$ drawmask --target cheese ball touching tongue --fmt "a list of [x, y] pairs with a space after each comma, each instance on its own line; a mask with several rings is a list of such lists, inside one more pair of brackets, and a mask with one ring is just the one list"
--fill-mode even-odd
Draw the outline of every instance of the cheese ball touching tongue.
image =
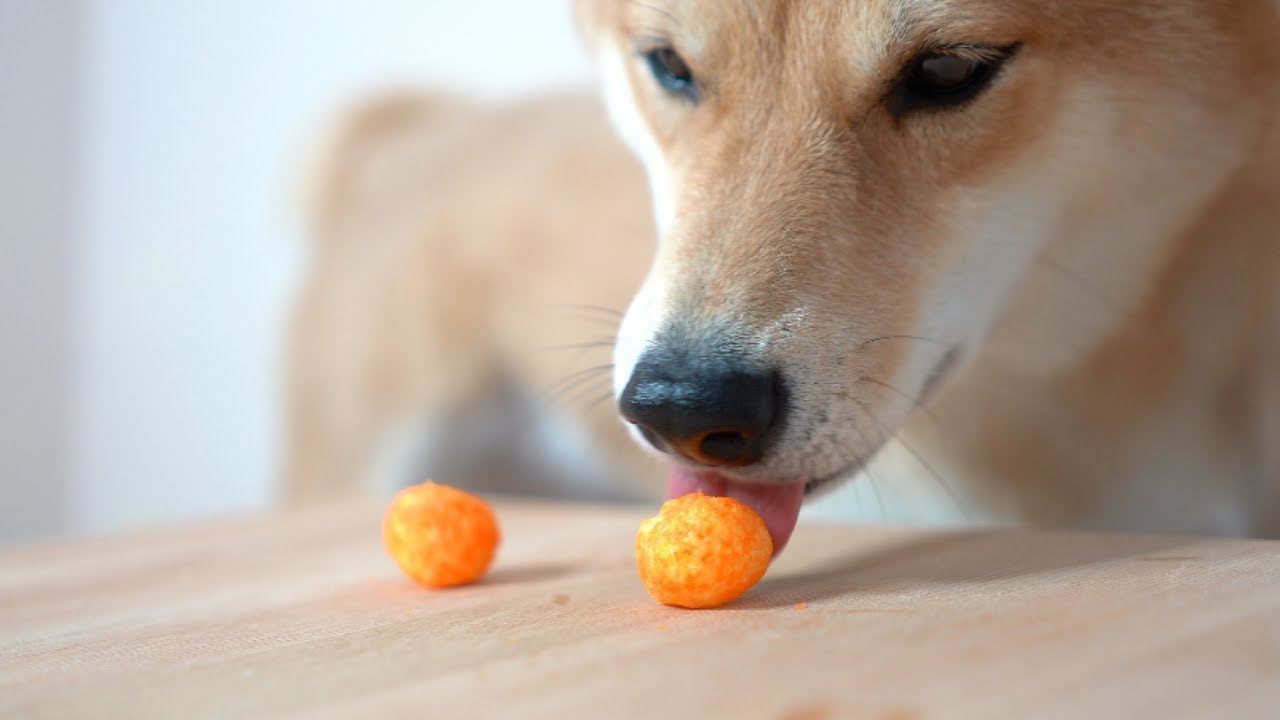
[[773, 541], [763, 519], [746, 505], [731, 498], [710, 496], [697, 492], [665, 502], [658, 515], [643, 522], [636, 539], [637, 566], [644, 586], [655, 599], [665, 604], [694, 609], [719, 607], [741, 596], [764, 576], [773, 553]]
[[804, 482], [763, 484], [739, 481], [713, 471], [697, 471], [678, 467], [672, 469], [668, 480], [667, 499], [673, 499], [696, 493], [733, 498], [746, 506], [760, 516], [768, 530], [773, 544], [773, 552], [775, 556], [784, 549], [795, 528], [805, 493]]

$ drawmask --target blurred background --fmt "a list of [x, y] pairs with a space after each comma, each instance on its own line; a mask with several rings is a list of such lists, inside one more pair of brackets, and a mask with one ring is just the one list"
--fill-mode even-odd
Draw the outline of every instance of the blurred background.
[[497, 99], [589, 84], [590, 70], [573, 28], [569, 3], [559, 0], [260, 0], [252, 3], [204, 0], [0, 0], [0, 397], [0, 540], [70, 532], [96, 532], [266, 506], [273, 496], [281, 444], [280, 333], [298, 277], [303, 246], [296, 199], [301, 159], [319, 131], [346, 102], [383, 86], [430, 85]]

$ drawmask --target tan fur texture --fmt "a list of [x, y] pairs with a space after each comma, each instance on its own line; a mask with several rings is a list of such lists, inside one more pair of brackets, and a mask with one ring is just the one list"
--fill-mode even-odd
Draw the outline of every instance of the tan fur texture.
[[[785, 435], [765, 461], [733, 475], [758, 482], [820, 482], [849, 475], [892, 438], [909, 448], [915, 466], [895, 469], [953, 487], [958, 502], [987, 519], [1102, 528], [1273, 534], [1277, 494], [1274, 338], [1280, 218], [1270, 196], [1276, 187], [1277, 21], [1273, 5], [1253, 2], [1049, 2], [1045, 0], [872, 0], [850, 3], [581, 0], [579, 13], [602, 68], [615, 123], [649, 168], [662, 232], [653, 269], [623, 325], [618, 362], [621, 377], [655, 333], [678, 326], [687, 335], [751, 337], [753, 360], [779, 369], [792, 383], [793, 413]], [[885, 94], [913, 57], [937, 47], [1008, 47], [1019, 47], [988, 91], [961, 108], [896, 116]], [[697, 102], [664, 89], [640, 57], [657, 45], [677, 51], [698, 81]]]

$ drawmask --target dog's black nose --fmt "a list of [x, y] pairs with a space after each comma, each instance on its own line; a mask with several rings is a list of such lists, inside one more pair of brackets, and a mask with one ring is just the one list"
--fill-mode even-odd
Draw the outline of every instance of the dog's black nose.
[[619, 401], [621, 415], [637, 426], [648, 441], [661, 451], [678, 453], [693, 461], [710, 466], [747, 466], [760, 461], [782, 420], [786, 402], [784, 383], [778, 372], [752, 370], [721, 360], [676, 359], [668, 354], [649, 352], [640, 358]]

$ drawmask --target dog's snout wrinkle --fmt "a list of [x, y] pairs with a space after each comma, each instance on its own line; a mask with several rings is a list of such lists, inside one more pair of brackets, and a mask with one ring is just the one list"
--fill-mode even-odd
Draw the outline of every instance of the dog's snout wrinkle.
[[626, 419], [639, 427], [642, 435], [659, 450], [679, 454], [702, 465], [740, 467], [755, 464], [761, 460], [785, 413], [786, 397], [781, 375], [777, 371], [756, 369], [732, 361], [699, 359], [695, 357], [677, 358], [668, 353], [649, 353], [642, 356], [620, 398], [620, 411]]

